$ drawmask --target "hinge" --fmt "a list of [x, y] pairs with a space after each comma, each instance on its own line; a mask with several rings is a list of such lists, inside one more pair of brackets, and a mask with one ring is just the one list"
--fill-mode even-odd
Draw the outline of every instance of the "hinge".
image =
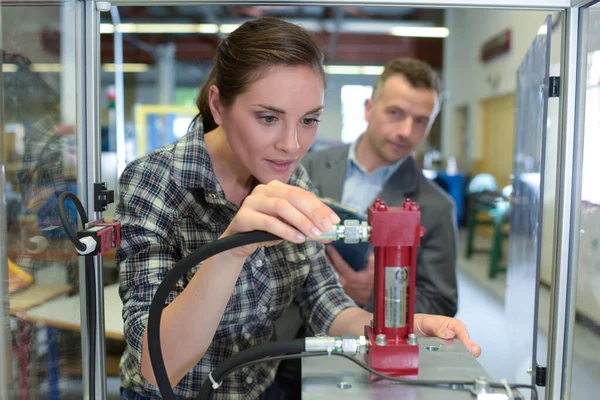
[[559, 97], [560, 95], [560, 77], [558, 76], [552, 76], [550, 77], [549, 78], [549, 91], [548, 96], [551, 97]]
[[546, 386], [546, 367], [545, 367], [538, 365], [536, 366], [535, 377], [535, 382], [537, 386], [544, 387]]

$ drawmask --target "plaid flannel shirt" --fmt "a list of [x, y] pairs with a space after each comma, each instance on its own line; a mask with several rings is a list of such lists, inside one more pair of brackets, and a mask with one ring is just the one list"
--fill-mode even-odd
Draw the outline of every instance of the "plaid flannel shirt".
[[[122, 386], [151, 399], [161, 399], [158, 389], [142, 377], [140, 365], [143, 335], [152, 298], [158, 286], [170, 268], [177, 262], [201, 246], [219, 239], [240, 207], [228, 201], [215, 176], [205, 145], [201, 120], [196, 119], [185, 136], [177, 142], [157, 150], [128, 165], [121, 178], [119, 199], [115, 219], [122, 223], [122, 243], [117, 253], [126, 344], [120, 367]], [[327, 332], [334, 319], [342, 310], [356, 305], [344, 294], [335, 273], [328, 264], [321, 244], [308, 241], [300, 245], [284, 242], [274, 247], [260, 248], [247, 258], [211, 344], [203, 357], [194, 368], [185, 375], [173, 390], [180, 399], [195, 399], [202, 384], [212, 370], [222, 361], [248, 348], [274, 339], [274, 322], [292, 302], [296, 301], [307, 325], [315, 332]], [[239, 371], [231, 375], [216, 392], [216, 398], [231, 399], [256, 399], [273, 381], [277, 367], [277, 363], [262, 363]], [[314, 190], [305, 170], [299, 165], [288, 183], [310, 191]], [[178, 284], [169, 298], [170, 303], [184, 288], [201, 265], [191, 270]], [[203, 318], [201, 314], [189, 318]]]

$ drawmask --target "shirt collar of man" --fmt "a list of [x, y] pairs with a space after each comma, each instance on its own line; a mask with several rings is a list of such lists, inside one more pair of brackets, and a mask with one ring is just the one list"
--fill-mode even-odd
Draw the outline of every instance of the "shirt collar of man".
[[349, 166], [353, 165], [360, 170], [363, 174], [368, 175], [380, 175], [386, 180], [397, 170], [408, 157], [405, 157], [393, 164], [385, 166], [380, 167], [371, 173], [369, 173], [363, 165], [358, 161], [357, 154], [357, 146], [359, 141], [365, 139], [363, 134], [356, 140], [352, 142], [349, 148], [348, 156], [348, 160]]

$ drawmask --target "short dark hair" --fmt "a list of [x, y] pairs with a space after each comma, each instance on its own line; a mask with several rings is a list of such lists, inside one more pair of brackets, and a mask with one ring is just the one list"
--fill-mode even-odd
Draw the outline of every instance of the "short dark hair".
[[425, 62], [417, 59], [405, 57], [393, 59], [387, 63], [383, 71], [376, 81], [372, 93], [372, 99], [376, 99], [388, 78], [395, 75], [402, 75], [408, 82], [412, 86], [416, 88], [430, 89], [436, 92], [438, 98], [441, 93], [442, 87], [439, 76], [431, 66]]
[[219, 44], [213, 67], [197, 98], [196, 104], [203, 119], [204, 131], [207, 132], [217, 127], [210, 110], [208, 98], [210, 86], [215, 85], [219, 90], [220, 102], [226, 107], [231, 106], [238, 95], [246, 91], [248, 86], [257, 80], [272, 67], [283, 66], [309, 66], [322, 76], [324, 86], [326, 79], [322, 64], [324, 57], [321, 47], [312, 34], [299, 26], [274, 17], [263, 17], [245, 22]]

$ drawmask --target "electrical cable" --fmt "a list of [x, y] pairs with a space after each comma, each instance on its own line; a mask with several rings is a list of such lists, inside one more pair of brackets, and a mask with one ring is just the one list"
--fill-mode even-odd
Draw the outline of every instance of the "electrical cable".
[[[58, 199], [58, 214], [66, 234], [78, 250], [86, 250], [85, 244], [80, 241], [69, 222], [64, 203], [66, 199], [70, 199], [76, 207], [83, 226], [89, 222], [87, 214], [80, 200], [71, 192], [66, 191], [61, 193]], [[86, 297], [86, 305], [89, 316], [87, 326], [89, 337], [93, 340], [89, 340], [89, 354], [88, 377], [89, 393], [95, 393], [95, 367], [94, 358], [96, 354], [96, 322], [97, 312], [95, 300], [90, 298], [89, 294]], [[85, 259], [85, 266], [84, 277], [89, 293], [95, 293], [95, 288], [94, 265], [92, 256], [86, 254]]]
[[[176, 263], [167, 274], [159, 286], [152, 300], [149, 312], [147, 331], [149, 355], [155, 378], [162, 397], [166, 400], [177, 400], [170, 383], [164, 362], [160, 340], [160, 322], [165, 303], [173, 288], [180, 278], [193, 268], [208, 258], [227, 250], [246, 245], [282, 239], [268, 232], [258, 231], [240, 233], [221, 239], [203, 246]], [[200, 394], [209, 400], [214, 386], [218, 388], [225, 377], [241, 365], [253, 365], [257, 363], [287, 359], [305, 357], [313, 353], [284, 355], [285, 353], [300, 352], [304, 351], [304, 343], [276, 342], [269, 342], [245, 350], [235, 355], [216, 368], [202, 386]], [[357, 364], [379, 378], [406, 385], [453, 389], [462, 385], [473, 385], [473, 381], [457, 381], [453, 382], [409, 380], [401, 378], [390, 377], [375, 370], [351, 356], [341, 353], [330, 353], [334, 355], [344, 357]], [[514, 389], [525, 388], [532, 390], [532, 399], [537, 400], [537, 392], [535, 386], [514, 384], [509, 386]], [[504, 384], [494, 383], [489, 387], [504, 388]], [[252, 360], [250, 355], [255, 356], [263, 355], [263, 358]]]
[[66, 191], [61, 193], [58, 199], [58, 214], [66, 234], [79, 251], [83, 251], [87, 250], [85, 244], [81, 242], [76, 233], [71, 226], [67, 214], [64, 204], [66, 199], [70, 199], [76, 207], [83, 226], [85, 226], [88, 222], [88, 218], [85, 210], [79, 199], [71, 192]]
[[[387, 380], [399, 385], [423, 387], [443, 389], [457, 391], [471, 391], [465, 387], [473, 386], [473, 381], [437, 381], [415, 380], [394, 377], [380, 373], [349, 354], [339, 353], [317, 352], [315, 353], [291, 354], [287, 355], [267, 357], [246, 362], [235, 366], [217, 375], [218, 378], [212, 378], [220, 383], [229, 375], [238, 370], [244, 368], [264, 362], [272, 362], [292, 359], [305, 358], [324, 356], [336, 356], [345, 358], [351, 361], [367, 371], [383, 380]], [[489, 387], [505, 389], [507, 388], [514, 389], [528, 389], [532, 391], [532, 400], [537, 400], [537, 390], [534, 385], [499, 383], [491, 383]], [[201, 389], [198, 399], [203, 400], [211, 400], [214, 392], [210, 380], [206, 380]]]

